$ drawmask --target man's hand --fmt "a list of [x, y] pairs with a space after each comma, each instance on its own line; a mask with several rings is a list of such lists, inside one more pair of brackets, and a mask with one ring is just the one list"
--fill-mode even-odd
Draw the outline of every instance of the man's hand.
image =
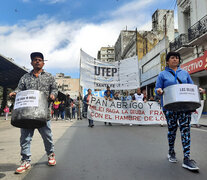
[[50, 99], [55, 100], [55, 96], [52, 94], [50, 94]]
[[16, 96], [16, 92], [11, 92], [9, 95], [9, 97], [15, 97]]
[[164, 94], [163, 93], [163, 91], [160, 87], [158, 90], [157, 88], [157, 93], [160, 95]]

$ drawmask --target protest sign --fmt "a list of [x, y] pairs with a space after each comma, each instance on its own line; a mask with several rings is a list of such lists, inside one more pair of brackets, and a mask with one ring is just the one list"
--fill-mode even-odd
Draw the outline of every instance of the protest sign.
[[[115, 123], [132, 124], [166, 124], [166, 119], [161, 107], [160, 108], [160, 104], [154, 101], [143, 102], [139, 101], [128, 101], [112, 100], [114, 101], [105, 100], [105, 98], [98, 97], [92, 96], [90, 100], [90, 106], [88, 106], [88, 111], [87, 118], [93, 120], [98, 121]], [[199, 121], [202, 111], [203, 107], [203, 103], [202, 101], [202, 106], [192, 113], [192, 119], [191, 124], [198, 124], [198, 119]]]

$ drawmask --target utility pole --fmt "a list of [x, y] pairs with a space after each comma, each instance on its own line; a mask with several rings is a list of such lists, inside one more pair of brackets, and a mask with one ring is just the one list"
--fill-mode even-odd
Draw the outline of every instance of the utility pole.
[[165, 37], [166, 39], [167, 33], [167, 22], [166, 13], [163, 18], [164, 18], [164, 27]]

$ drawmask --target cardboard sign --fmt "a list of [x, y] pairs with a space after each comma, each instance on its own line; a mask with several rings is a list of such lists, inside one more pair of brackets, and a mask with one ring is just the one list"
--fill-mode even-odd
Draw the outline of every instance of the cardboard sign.
[[37, 90], [24, 90], [26, 91], [22, 91], [18, 93], [17, 94], [15, 100], [14, 109], [16, 109], [26, 107], [38, 107], [39, 97], [39, 91]]

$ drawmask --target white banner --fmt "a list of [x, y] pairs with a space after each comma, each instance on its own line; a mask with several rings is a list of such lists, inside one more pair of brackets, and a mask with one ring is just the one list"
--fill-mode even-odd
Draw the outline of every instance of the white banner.
[[39, 97], [39, 91], [35, 90], [24, 90], [26, 91], [21, 91], [17, 93], [15, 100], [14, 109], [16, 109], [24, 107], [38, 107]]
[[92, 57], [83, 51], [81, 49], [81, 56], [80, 54], [81, 59], [80, 76], [80, 85], [86, 88], [97, 89], [102, 89], [100, 90], [106, 89], [107, 85], [113, 90], [113, 89], [117, 90], [134, 89], [138, 88], [140, 85], [139, 75], [138, 62], [137, 56], [123, 60], [114, 62], [104, 62], [96, 59]]
[[[128, 101], [112, 100], [114, 101], [105, 100], [105, 98], [98, 97], [92, 96], [88, 108], [87, 118], [93, 120], [98, 121], [115, 123], [132, 124], [166, 124], [166, 119], [164, 114], [160, 106], [161, 105], [156, 102], [152, 101], [145, 102], [133, 101]], [[192, 117], [191, 124], [198, 124], [199, 119], [200, 119], [203, 107], [203, 101], [201, 102], [202, 106], [195, 111], [197, 112], [192, 113]]]

